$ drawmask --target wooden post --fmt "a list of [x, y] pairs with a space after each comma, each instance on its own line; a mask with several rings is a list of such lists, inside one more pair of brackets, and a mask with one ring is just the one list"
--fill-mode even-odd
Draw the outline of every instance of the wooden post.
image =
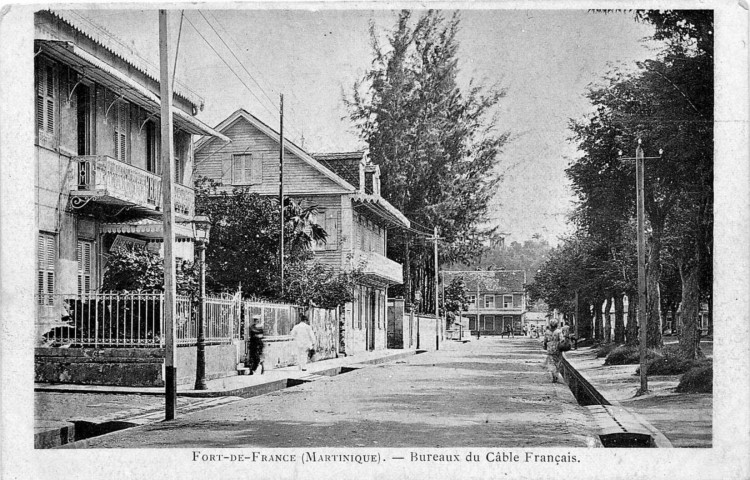
[[440, 327], [439, 304], [439, 288], [438, 267], [439, 269], [438, 260], [438, 234], [437, 227], [434, 227], [434, 278], [435, 288], [435, 306], [436, 328], [435, 337], [436, 335], [436, 350], [439, 350], [439, 337]]
[[283, 121], [284, 106], [283, 101], [284, 99], [283, 94], [280, 94], [280, 147], [279, 151], [280, 169], [279, 181], [280, 221], [280, 249], [279, 253], [280, 267], [280, 286], [282, 295], [284, 291], [284, 176], [284, 144]]
[[646, 320], [647, 316], [646, 309], [646, 291], [645, 238], [644, 225], [645, 221], [644, 202], [644, 155], [639, 138], [636, 153], [636, 176], [637, 198], [637, 225], [638, 287], [638, 313], [640, 364], [640, 387], [636, 395], [641, 395], [648, 392], [648, 384], [646, 368], [646, 351], [647, 331]]
[[173, 249], [175, 240], [173, 229], [175, 217], [172, 201], [173, 181], [172, 173], [174, 154], [172, 116], [171, 108], [172, 104], [171, 72], [169, 66], [169, 49], [168, 10], [159, 10], [160, 92], [161, 121], [162, 189], [162, 206], [164, 253], [164, 293], [163, 324], [165, 331], [165, 420], [173, 420], [176, 408], [176, 349], [175, 341], [176, 293], [175, 260]]

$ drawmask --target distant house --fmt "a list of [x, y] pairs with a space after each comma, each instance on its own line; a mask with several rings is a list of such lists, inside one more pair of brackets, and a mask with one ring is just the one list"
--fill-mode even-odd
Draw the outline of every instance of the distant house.
[[462, 315], [468, 319], [469, 328], [474, 334], [478, 330], [481, 335], [498, 335], [511, 328], [515, 333], [522, 333], [523, 315], [526, 310], [525, 281], [525, 272], [521, 270], [503, 270], [501, 271], [461, 271], [445, 272], [445, 283], [450, 282], [453, 278], [462, 277], [465, 283], [469, 304], [467, 309]]
[[[358, 266], [363, 268], [364, 278], [355, 293], [355, 300], [345, 306], [345, 339], [347, 352], [386, 348], [386, 309], [387, 287], [403, 282], [402, 265], [386, 258], [386, 247], [389, 227], [410, 227], [408, 219], [380, 196], [380, 168], [370, 163], [366, 151], [311, 155], [285, 138], [284, 194], [319, 208], [317, 223], [324, 227], [328, 235], [327, 242], [313, 246], [316, 261], [333, 267], [335, 271], [347, 271]], [[195, 174], [221, 182], [220, 190], [229, 192], [236, 187], [246, 187], [250, 192], [275, 196], [279, 195], [279, 133], [245, 110], [239, 109], [215, 127], [232, 140], [228, 145], [209, 137], [197, 142], [195, 152]]]
[[[36, 201], [34, 214], [38, 232], [37, 329], [40, 336], [59, 323], [63, 310], [63, 302], [99, 288], [108, 254], [120, 245], [145, 245], [157, 252], [161, 249], [162, 224], [159, 71], [107, 32], [73, 11], [38, 11], [34, 17], [34, 53], [35, 86], [28, 94], [35, 96], [35, 158], [17, 162], [20, 167], [36, 169]], [[203, 100], [180, 82], [175, 82], [173, 109], [175, 162], [173, 200], [176, 217], [177, 256], [192, 260], [193, 251], [191, 222], [194, 214], [194, 195], [190, 180], [193, 161], [192, 136], [222, 136], [193, 116], [203, 107]]]

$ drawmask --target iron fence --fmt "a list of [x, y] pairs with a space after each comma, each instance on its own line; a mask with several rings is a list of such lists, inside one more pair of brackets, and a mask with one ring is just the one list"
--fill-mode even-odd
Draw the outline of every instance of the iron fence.
[[300, 307], [288, 304], [282, 304], [253, 300], [246, 300], [244, 304], [245, 318], [249, 325], [253, 325], [253, 318], [257, 316], [264, 331], [264, 336], [271, 337], [284, 336], [289, 335], [293, 326], [297, 323]]
[[[45, 345], [89, 348], [112, 347], [163, 347], [165, 342], [163, 320], [164, 294], [140, 292], [128, 293], [113, 293], [92, 292], [80, 294], [46, 294], [39, 298], [39, 325], [43, 329], [42, 336]], [[205, 337], [208, 344], [230, 343], [234, 339], [239, 339], [242, 302], [238, 296], [206, 297]], [[193, 345], [197, 342], [199, 305], [195, 297], [176, 295], [176, 345], [181, 346]]]

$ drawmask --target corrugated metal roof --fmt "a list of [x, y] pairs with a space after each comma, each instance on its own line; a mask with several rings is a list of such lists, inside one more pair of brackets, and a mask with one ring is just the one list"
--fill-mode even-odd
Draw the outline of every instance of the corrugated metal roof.
[[[158, 83], [160, 79], [159, 68], [142, 57], [130, 46], [100, 25], [95, 23], [80, 13], [74, 10], [48, 10], [51, 14], [69, 25], [74, 29], [136, 69]], [[204, 99], [177, 79], [174, 83], [174, 94], [181, 97], [202, 110], [204, 106]]]

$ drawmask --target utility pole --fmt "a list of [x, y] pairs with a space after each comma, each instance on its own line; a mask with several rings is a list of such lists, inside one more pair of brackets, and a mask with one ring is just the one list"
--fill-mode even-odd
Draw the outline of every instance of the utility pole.
[[175, 216], [172, 200], [173, 180], [172, 172], [174, 155], [172, 116], [172, 91], [171, 72], [169, 66], [168, 10], [159, 10], [160, 92], [161, 123], [162, 185], [163, 236], [164, 248], [164, 291], [163, 324], [165, 331], [165, 421], [174, 419], [176, 407], [176, 350], [175, 339], [176, 297], [175, 259], [173, 249], [175, 241], [173, 227]]
[[579, 322], [580, 324], [579, 315], [579, 292], [580, 291], [576, 290], [575, 295], [575, 333], [576, 339], [580, 339], [579, 330]]
[[659, 150], [659, 157], [644, 157], [641, 141], [639, 137], [635, 158], [621, 158], [621, 160], [635, 160], [636, 164], [637, 217], [637, 250], [638, 284], [637, 288], [638, 296], [638, 310], [637, 314], [638, 320], [640, 364], [640, 387], [635, 396], [646, 394], [648, 389], [646, 354], [647, 330], [647, 302], [645, 234], [644, 189], [645, 159], [660, 159], [664, 150]]
[[644, 204], [644, 156], [640, 138], [636, 150], [636, 177], [637, 199], [637, 225], [638, 287], [638, 322], [640, 330], [639, 340], [640, 362], [640, 386], [638, 394], [644, 394], [648, 392], [648, 381], [646, 371], [646, 337], [647, 333], [646, 322], [647, 317], [646, 310], [646, 293], [647, 295], [645, 264], [645, 240], [644, 225], [645, 221]]
[[284, 180], [283, 176], [284, 166], [284, 135], [283, 130], [284, 102], [283, 94], [280, 94], [280, 144], [279, 157], [280, 161], [279, 190], [280, 212], [280, 248], [279, 252], [280, 270], [280, 277], [281, 281], [280, 286], [282, 295], [284, 291]]
[[435, 294], [435, 305], [436, 327], [436, 350], [439, 350], [439, 337], [440, 327], [439, 304], [439, 294], [438, 251], [438, 232], [437, 227], [434, 227], [434, 272]]

